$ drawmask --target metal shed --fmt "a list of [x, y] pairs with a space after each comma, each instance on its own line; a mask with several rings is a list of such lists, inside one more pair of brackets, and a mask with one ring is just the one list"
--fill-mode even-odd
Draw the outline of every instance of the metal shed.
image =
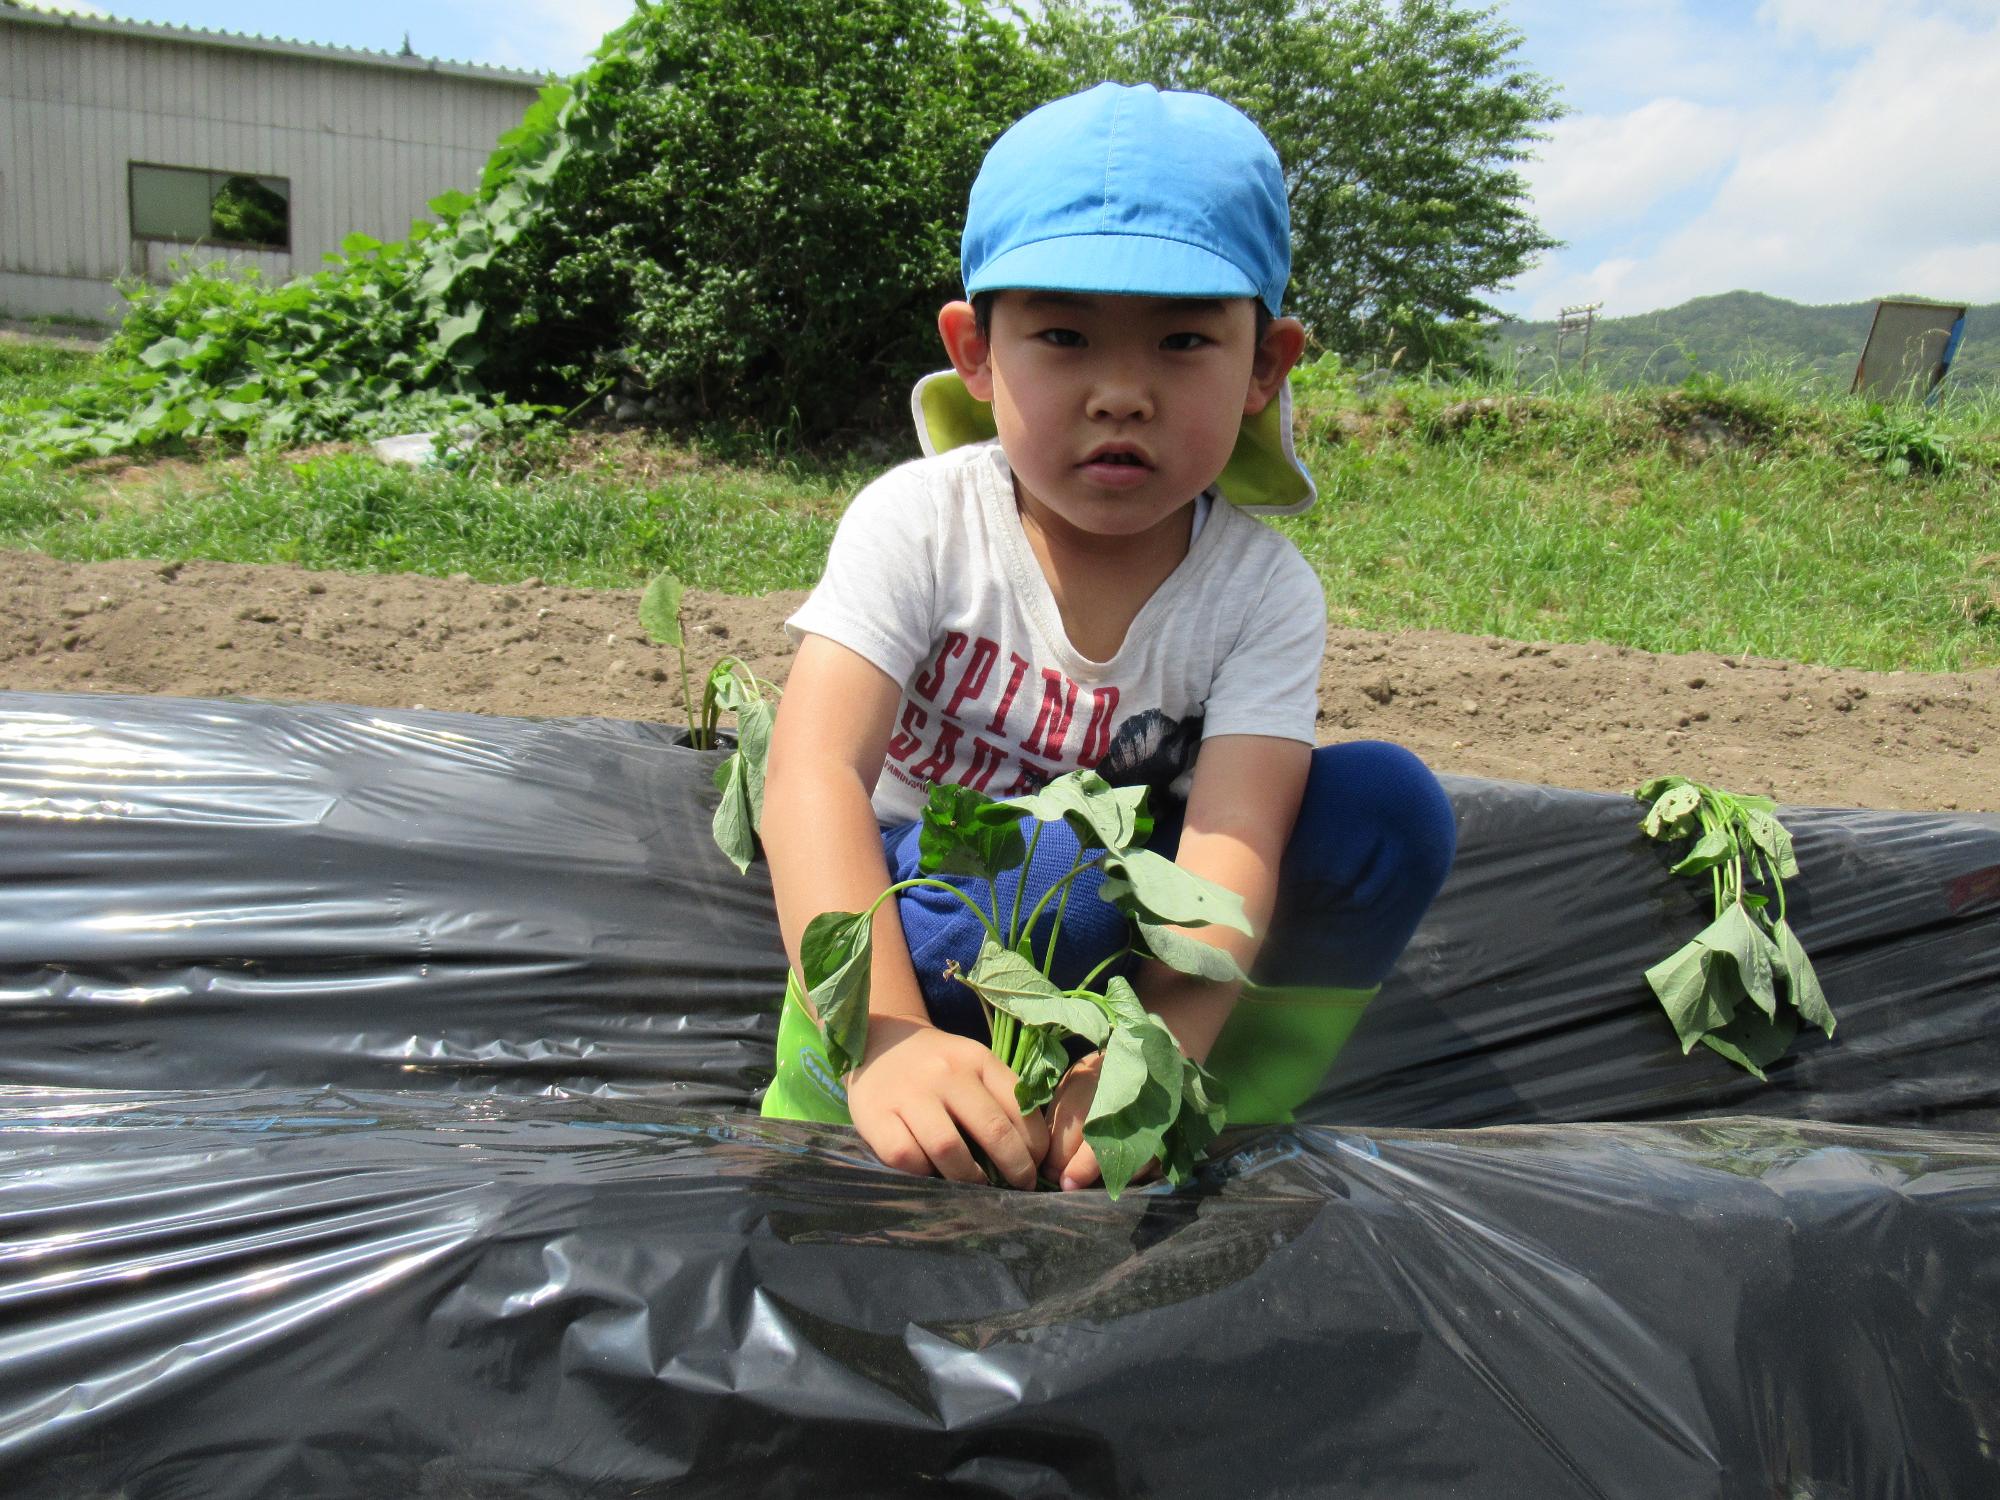
[[499, 134], [517, 124], [545, 79], [513, 70], [148, 23], [29, 10], [0, 0], [0, 315], [97, 319], [117, 315], [113, 279], [137, 274], [160, 281], [176, 257], [225, 258], [280, 280], [317, 269], [350, 232], [400, 239], [431, 198], [451, 188], [472, 189]]

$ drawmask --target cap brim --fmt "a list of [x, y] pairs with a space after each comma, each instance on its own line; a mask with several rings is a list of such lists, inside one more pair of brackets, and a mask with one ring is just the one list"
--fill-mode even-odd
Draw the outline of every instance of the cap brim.
[[[1265, 515], [1291, 515], [1307, 511], [1318, 497], [1314, 481], [1297, 457], [1292, 440], [1293, 410], [1289, 381], [1276, 399], [1243, 421], [1233, 453], [1214, 486], [1225, 500], [1245, 511]], [[911, 392], [912, 414], [923, 453], [928, 457], [998, 436], [991, 406], [974, 398], [955, 371], [946, 370], [924, 377]]]
[[1005, 289], [1032, 289], [1115, 295], [1178, 297], [1259, 297], [1259, 288], [1240, 267], [1204, 248], [1180, 241], [1133, 234], [1091, 234], [1056, 237], [1018, 246], [986, 263], [966, 286], [968, 296]]

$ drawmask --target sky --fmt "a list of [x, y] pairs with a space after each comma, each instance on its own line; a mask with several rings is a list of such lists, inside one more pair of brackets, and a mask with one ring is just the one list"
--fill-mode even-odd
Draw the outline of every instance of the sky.
[[[1609, 317], [1644, 312], [1740, 288], [1807, 302], [1851, 302], [1893, 293], [2000, 302], [2000, 0], [1499, 0], [1499, 15], [1520, 33], [1519, 61], [1556, 84], [1566, 110], [1526, 168], [1532, 213], [1565, 245], [1488, 299], [1511, 314], [1544, 319], [1566, 305], [1600, 302]], [[267, 0], [124, 0], [98, 6], [48, 2], [53, 7], [395, 52], [405, 40], [424, 55], [563, 74], [579, 69], [599, 37], [632, 10], [631, 0], [302, 0], [278, 9]]]

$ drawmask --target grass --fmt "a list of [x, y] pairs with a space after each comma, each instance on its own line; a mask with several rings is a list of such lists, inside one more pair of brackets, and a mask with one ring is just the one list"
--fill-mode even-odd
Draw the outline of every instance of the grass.
[[1918, 423], [1950, 457], [1946, 473], [1896, 472], [1866, 455], [1872, 414], [1859, 404], [1773, 377], [1641, 391], [1404, 385], [1367, 395], [1324, 389], [1309, 395], [1306, 458], [1322, 484], [1321, 504], [1285, 527], [1321, 572], [1335, 620], [1364, 626], [1441, 629], [1526, 639], [1611, 642], [1652, 650], [1745, 653], [1864, 668], [1957, 670], [2000, 663], [2000, 403], [1990, 391], [1959, 399]]
[[[1431, 628], [1535, 640], [1602, 641], [1654, 650], [1744, 653], [1871, 669], [1961, 670], [2000, 663], [2000, 393], [1956, 393], [1934, 411], [1873, 412], [1784, 369], [1647, 390], [1602, 390], [1586, 379], [1531, 387], [1404, 380], [1367, 390], [1329, 365], [1300, 376], [1301, 450], [1323, 493], [1313, 513], [1280, 523], [1322, 574], [1335, 623], [1387, 630]], [[0, 543], [78, 560], [124, 557], [191, 558], [511, 579], [534, 574], [570, 586], [631, 586], [665, 568], [698, 587], [749, 594], [812, 585], [845, 498], [890, 460], [879, 455], [808, 461], [545, 431], [447, 468], [394, 469], [356, 453], [221, 459], [90, 470], [0, 469]], [[0, 344], [0, 439], [10, 403], [52, 397], [88, 370], [89, 358]]]
[[53, 400], [89, 374], [98, 362], [93, 354], [46, 341], [0, 339], [0, 445], [22, 426], [18, 413], [32, 404]]

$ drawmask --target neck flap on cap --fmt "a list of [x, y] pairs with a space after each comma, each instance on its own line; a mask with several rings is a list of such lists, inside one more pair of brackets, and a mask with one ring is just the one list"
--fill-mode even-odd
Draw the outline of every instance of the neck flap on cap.
[[[1318, 497], [1314, 481], [1296, 456], [1292, 439], [1292, 398], [1288, 380], [1278, 396], [1257, 414], [1244, 418], [1233, 453], [1213, 486], [1222, 498], [1248, 513], [1291, 516], [1308, 510]], [[990, 404], [975, 399], [954, 370], [945, 370], [923, 377], [912, 390], [911, 409], [922, 451], [927, 457], [996, 438], [997, 428]]]

